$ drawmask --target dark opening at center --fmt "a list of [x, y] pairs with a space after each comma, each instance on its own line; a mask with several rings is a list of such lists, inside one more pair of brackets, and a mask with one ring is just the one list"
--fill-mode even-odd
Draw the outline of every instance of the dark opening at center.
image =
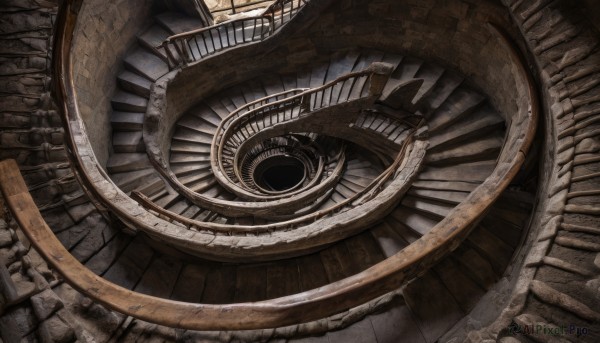
[[305, 176], [305, 169], [303, 163], [294, 157], [288, 156], [274, 156], [259, 163], [254, 172], [254, 179], [261, 188], [272, 191], [284, 191], [293, 188], [303, 181]]

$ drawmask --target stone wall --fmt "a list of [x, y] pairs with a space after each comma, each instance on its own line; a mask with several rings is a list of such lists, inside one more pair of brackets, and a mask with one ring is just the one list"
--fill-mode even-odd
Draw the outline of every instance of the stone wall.
[[411, 1], [390, 1], [386, 0], [360, 1], [344, 0], [340, 6], [332, 7], [311, 30], [312, 41], [319, 50], [329, 50], [351, 46], [367, 47], [400, 54], [418, 57], [426, 61], [434, 62], [448, 69], [459, 71], [489, 96], [494, 106], [505, 116], [516, 112], [515, 94], [522, 94], [520, 88], [522, 81], [515, 81], [511, 64], [504, 49], [488, 28], [488, 22], [496, 23], [510, 32], [513, 37], [519, 37], [517, 31], [513, 28], [505, 7], [495, 2], [487, 1], [443, 0]]
[[74, 41], [71, 54], [76, 57], [73, 61], [74, 82], [78, 97], [81, 115], [85, 123], [95, 153], [102, 166], [107, 161], [111, 144], [111, 134], [110, 119], [111, 107], [110, 100], [116, 87], [116, 77], [122, 66], [122, 59], [136, 38], [136, 34], [140, 33], [152, 20], [151, 10], [153, 1], [149, 0], [85, 0], [81, 8], [79, 18], [74, 34]]

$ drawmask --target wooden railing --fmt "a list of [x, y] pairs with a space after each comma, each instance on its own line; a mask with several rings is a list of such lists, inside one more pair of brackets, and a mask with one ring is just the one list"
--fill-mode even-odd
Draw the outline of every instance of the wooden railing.
[[[271, 224], [255, 225], [231, 225], [206, 222], [194, 220], [177, 214], [162, 208], [154, 203], [140, 192], [134, 191], [132, 196], [145, 207], [165, 217], [166, 219], [183, 224], [189, 229], [196, 230], [207, 230], [220, 233], [231, 234], [276, 232], [279, 231], [292, 230], [324, 218], [331, 218], [337, 214], [366, 203], [376, 197], [386, 182], [397, 177], [399, 168], [406, 158], [408, 154], [408, 148], [413, 142], [412, 136], [416, 133], [414, 132], [403, 143], [394, 162], [364, 188], [352, 196], [344, 200], [329, 208], [304, 215], [293, 219]], [[388, 201], [389, 203], [382, 201], [377, 203], [381, 210], [388, 206], [395, 205], [395, 201]], [[375, 217], [371, 219], [362, 219], [361, 225], [366, 226], [379, 219]], [[337, 174], [341, 174], [341, 169], [337, 168], [333, 173]], [[324, 229], [328, 224], [323, 224]], [[343, 165], [343, 158], [342, 163], [337, 166]], [[327, 187], [325, 190], [333, 188]], [[327, 192], [323, 195], [327, 196]]]
[[167, 55], [168, 63], [171, 69], [199, 60], [223, 50], [244, 44], [261, 41], [272, 35], [285, 24], [291, 20], [294, 16], [305, 4], [308, 0], [277, 0], [266, 9], [262, 15], [234, 20], [215, 25], [170, 36], [158, 48], [163, 48]]
[[[396, 254], [357, 274], [312, 290], [280, 298], [250, 303], [215, 305], [185, 303], [144, 295], [113, 284], [93, 273], [75, 259], [61, 244], [45, 222], [31, 197], [14, 161], [10, 160], [0, 162], [0, 189], [13, 216], [41, 256], [73, 287], [97, 302], [115, 311], [146, 321], [170, 327], [194, 330], [242, 330], [280, 327], [323, 318], [356, 306], [396, 289], [425, 270], [431, 267], [444, 256], [456, 248], [510, 183], [522, 166], [535, 134], [539, 112], [539, 102], [533, 79], [517, 50], [502, 33], [499, 37], [507, 46], [517, 74], [526, 82], [530, 109], [519, 109], [511, 123], [508, 137], [512, 139], [505, 146], [491, 175], [425, 235]], [[127, 200], [101, 171], [94, 157], [81, 120], [74, 88], [70, 49], [80, 1], [65, 0], [59, 14], [53, 61], [54, 65], [55, 98], [64, 121], [69, 157], [81, 183], [96, 204], [114, 214], [129, 225], [135, 226], [165, 243], [193, 248], [198, 246], [198, 242], [173, 236], [173, 231], [164, 232], [164, 227], [155, 228], [160, 221], [152, 222], [139, 212], [139, 205], [131, 209]], [[425, 143], [417, 141], [414, 151], [424, 151]], [[419, 157], [411, 154], [409, 160]]]
[[[246, 111], [242, 110], [235, 111], [222, 120], [214, 134], [211, 149], [211, 164], [213, 172], [223, 186], [234, 192], [242, 191], [235, 188], [238, 180], [230, 178], [228, 171], [224, 164], [224, 151], [229, 150], [232, 161], [233, 170], [239, 170], [239, 145], [249, 140], [253, 135], [268, 127], [292, 121], [325, 108], [362, 98], [370, 98], [374, 101], [381, 93], [393, 69], [392, 65], [376, 62], [364, 70], [344, 75], [322, 86], [306, 90], [278, 101], [270, 102]], [[239, 130], [245, 126], [248, 130]]]

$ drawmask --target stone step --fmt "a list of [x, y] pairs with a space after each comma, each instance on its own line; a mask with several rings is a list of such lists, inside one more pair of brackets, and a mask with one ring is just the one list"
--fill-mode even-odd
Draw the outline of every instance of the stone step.
[[146, 169], [128, 172], [118, 173], [111, 174], [111, 178], [116, 185], [124, 192], [129, 192], [136, 189], [144, 187], [155, 182], [160, 179], [153, 168]]
[[483, 182], [492, 172], [496, 165], [496, 160], [488, 160], [484, 161], [463, 163], [451, 166], [425, 166], [416, 178], [419, 180], [448, 181], [477, 182]]
[[124, 153], [145, 152], [145, 146], [143, 140], [143, 134], [140, 130], [135, 132], [113, 132], [113, 148], [116, 153]]
[[192, 130], [199, 132], [197, 133], [213, 136], [217, 126], [201, 117], [194, 115], [186, 115], [180, 119], [177, 123], [177, 127], [183, 127]]
[[[172, 34], [159, 25], [152, 25], [150, 28], [137, 37], [140, 44], [149, 50], [153, 52], [159, 57], [165, 61], [167, 60], [167, 55], [163, 48], [157, 48]], [[171, 50], [174, 52], [176, 50]]]
[[155, 17], [156, 22], [172, 34], [177, 34], [194, 30], [201, 28], [204, 26], [201, 20], [198, 18], [189, 17], [179, 13], [173, 12], [166, 12], [160, 14]]
[[459, 119], [472, 113], [484, 103], [485, 99], [483, 96], [470, 90], [463, 88], [458, 88], [447, 99], [431, 116], [428, 122], [429, 132], [432, 134], [453, 124]]
[[416, 107], [421, 109], [424, 114], [428, 114], [432, 112], [444, 103], [449, 96], [463, 83], [463, 77], [451, 72], [445, 71], [443, 75], [439, 79], [429, 93], [429, 95], [422, 98], [420, 102], [415, 104]]
[[196, 106], [188, 113], [202, 119], [215, 127], [219, 126], [223, 118], [227, 117], [231, 112], [215, 97], [211, 97], [203, 104]]
[[150, 89], [152, 85], [152, 82], [146, 78], [139, 75], [135, 73], [125, 70], [119, 74], [117, 78], [120, 88], [128, 92], [147, 98], [149, 98], [150, 94]]
[[429, 216], [422, 212], [416, 211], [413, 209], [405, 207], [400, 205], [388, 216], [389, 222], [395, 222], [400, 223], [412, 231], [420, 237], [428, 232], [431, 228], [437, 224], [439, 220], [433, 218]]
[[462, 318], [465, 314], [450, 292], [439, 277], [432, 272], [429, 272], [424, 275], [407, 284], [403, 292], [405, 300], [422, 333], [428, 343], [435, 342]]
[[171, 145], [171, 152], [184, 152], [203, 153], [210, 154], [211, 146], [210, 144], [197, 143], [191, 142], [173, 141]]
[[442, 190], [420, 189], [413, 186], [408, 190], [407, 194], [417, 198], [433, 200], [444, 202], [450, 204], [457, 204], [465, 200], [469, 193], [469, 192], [458, 191]]
[[116, 173], [132, 171], [144, 169], [152, 167], [148, 158], [147, 154], [143, 153], [119, 153], [111, 156], [108, 161], [106, 166], [108, 173]]
[[401, 250], [409, 244], [403, 237], [398, 234], [394, 228], [389, 225], [384, 221], [376, 226], [369, 230], [372, 235], [377, 242], [380, 248], [383, 252], [386, 258], [391, 256], [395, 254]]
[[111, 100], [112, 108], [117, 111], [128, 112], [141, 112], [145, 113], [147, 108], [148, 100], [145, 98], [135, 94], [124, 91], [118, 90], [113, 96]]
[[418, 180], [412, 183], [411, 190], [422, 190], [445, 191], [452, 191], [465, 192], [469, 193], [475, 189], [478, 185], [478, 183], [463, 182], [443, 181], [436, 181], [432, 180], [424, 181], [418, 181]]
[[428, 64], [419, 69], [415, 76], [416, 79], [423, 79], [424, 81], [420, 89], [415, 96], [412, 101], [413, 105], [419, 103], [423, 99], [431, 94], [432, 91], [444, 73], [446, 69], [436, 66]]
[[181, 141], [196, 142], [202, 143], [211, 144], [214, 136], [196, 130], [190, 129], [186, 127], [180, 126], [176, 130], [172, 137], [173, 140]]
[[145, 48], [137, 46], [133, 51], [128, 53], [124, 60], [125, 67], [129, 70], [138, 74], [154, 82], [169, 72], [169, 68], [167, 64], [164, 60]]
[[198, 162], [207, 162], [207, 164], [210, 160], [210, 156], [209, 156], [204, 153], [172, 153], [170, 159], [170, 163], [173, 164], [182, 164]]
[[434, 151], [443, 150], [447, 144], [451, 144], [475, 137], [487, 136], [492, 131], [500, 129], [504, 129], [505, 123], [504, 119], [497, 114], [490, 106], [484, 106], [475, 111], [470, 115], [463, 118], [445, 129], [434, 132], [429, 137], [429, 145], [428, 149]]
[[497, 156], [502, 147], [504, 139], [503, 132], [496, 131], [487, 137], [468, 140], [446, 148], [445, 150], [433, 152], [428, 152], [425, 158], [424, 162], [430, 165], [445, 165], [457, 163], [470, 162], [486, 159]]
[[200, 173], [204, 174], [206, 171], [210, 171], [210, 164], [206, 163], [190, 163], [183, 165], [172, 165], [171, 170], [179, 177], [190, 174], [196, 175]]
[[141, 112], [129, 112], [113, 111], [111, 115], [111, 125], [114, 131], [140, 131], [143, 129], [143, 125], [145, 113]]
[[[269, 74], [261, 78], [262, 84], [267, 96], [273, 95], [285, 91], [285, 86], [284, 88], [283, 82], [280, 76], [278, 75]], [[307, 82], [306, 86], [298, 86], [301, 87], [309, 87], [309, 84]], [[310, 82], [310, 78], [308, 78], [308, 82]], [[306, 74], [309, 75], [311, 74]]]
[[456, 206], [447, 203], [441, 202], [435, 200], [419, 198], [408, 195], [402, 199], [401, 203], [404, 207], [425, 213], [437, 218], [442, 219]]

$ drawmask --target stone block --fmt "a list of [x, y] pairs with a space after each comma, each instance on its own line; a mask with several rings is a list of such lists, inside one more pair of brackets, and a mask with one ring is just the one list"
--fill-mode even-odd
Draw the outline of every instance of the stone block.
[[75, 332], [72, 327], [71, 327], [60, 319], [58, 316], [52, 316], [41, 324], [38, 329], [38, 333], [40, 338], [43, 343], [63, 343], [72, 342], [76, 340]]
[[62, 302], [52, 290], [48, 289], [30, 298], [35, 313], [39, 320], [43, 320], [47, 318], [64, 306]]

